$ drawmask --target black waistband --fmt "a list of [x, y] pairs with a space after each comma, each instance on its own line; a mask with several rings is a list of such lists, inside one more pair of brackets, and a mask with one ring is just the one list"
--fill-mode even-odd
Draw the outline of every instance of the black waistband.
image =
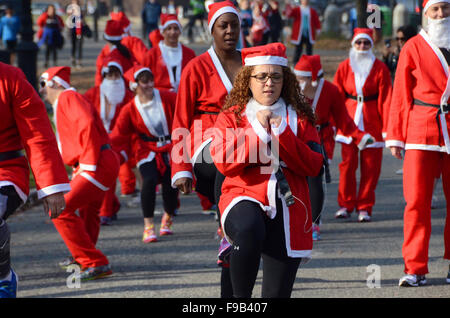
[[321, 131], [323, 129], [329, 126], [330, 124], [330, 122], [328, 122], [318, 125], [316, 125], [316, 127], [317, 131]]
[[414, 99], [413, 101], [414, 105], [422, 106], [426, 106], [440, 109], [439, 114], [442, 113], [446, 113], [450, 111], [450, 106], [447, 104], [439, 105], [441, 104], [433, 104], [424, 102], [418, 99]]
[[[376, 95], [365, 96], [361, 97], [363, 98], [363, 101], [368, 101], [377, 100], [378, 98], [378, 94], [374, 94]], [[349, 98], [354, 100], [358, 100], [358, 96], [351, 95], [347, 93], [346, 94], [346, 98]]]
[[171, 139], [171, 135], [169, 135], [158, 137], [151, 137], [147, 135], [143, 134], [141, 134], [139, 135], [142, 140], [148, 142], [161, 142], [170, 141]]
[[217, 111], [219, 112], [204, 111], [196, 111], [197, 114], [206, 114], [213, 115], [217, 115], [221, 112]]
[[21, 151], [18, 150], [14, 151], [0, 152], [0, 161], [4, 161], [13, 159], [18, 158], [24, 155], [23, 154]]

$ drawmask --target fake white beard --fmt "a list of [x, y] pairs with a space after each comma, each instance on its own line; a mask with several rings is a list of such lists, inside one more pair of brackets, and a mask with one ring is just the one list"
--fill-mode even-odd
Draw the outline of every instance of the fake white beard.
[[350, 65], [354, 73], [366, 78], [369, 74], [373, 65], [375, 58], [374, 53], [373, 55], [372, 49], [365, 51], [359, 51], [352, 47], [349, 54], [350, 61]]
[[115, 80], [110, 80], [105, 78], [102, 82], [100, 86], [101, 93], [105, 96], [109, 103], [113, 105], [116, 105], [122, 102], [125, 96], [125, 84], [122, 78]]
[[434, 19], [428, 18], [427, 32], [433, 44], [434, 44], [440, 48], [450, 49], [450, 17], [439, 19]]

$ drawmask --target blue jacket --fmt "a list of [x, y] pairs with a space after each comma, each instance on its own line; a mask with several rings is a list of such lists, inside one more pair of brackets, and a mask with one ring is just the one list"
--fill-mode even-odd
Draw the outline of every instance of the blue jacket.
[[153, 3], [147, 2], [146, 3], [142, 12], [142, 18], [144, 23], [147, 24], [158, 24], [158, 22], [161, 12], [161, 6], [158, 2]]
[[4, 16], [0, 19], [0, 34], [3, 41], [13, 41], [17, 40], [17, 35], [19, 31], [20, 27], [20, 21], [18, 17], [14, 16], [10, 17]]

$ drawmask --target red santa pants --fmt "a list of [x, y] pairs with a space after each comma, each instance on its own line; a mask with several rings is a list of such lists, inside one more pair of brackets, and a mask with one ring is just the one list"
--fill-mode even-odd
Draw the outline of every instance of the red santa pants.
[[[342, 162], [339, 165], [340, 174], [338, 194], [338, 203], [340, 207], [345, 207], [350, 213], [354, 210], [366, 210], [370, 216], [372, 213], [372, 208], [375, 203], [375, 191], [381, 171], [383, 148], [367, 148], [361, 151], [353, 143], [349, 145], [341, 143]], [[356, 171], [358, 167], [358, 156], [360, 160], [360, 181], [358, 195], [357, 192]]]
[[[84, 268], [101, 266], [109, 263], [105, 255], [95, 247], [99, 236], [100, 226], [99, 211], [103, 201], [106, 192], [80, 174], [77, 174], [71, 182], [71, 191], [65, 194], [66, 208], [57, 219], [53, 219], [53, 223], [63, 239], [73, 258]], [[97, 165], [97, 169], [95, 173], [89, 173], [89, 175], [106, 187], [111, 186], [117, 178], [119, 167], [119, 160], [117, 154], [110, 150], [102, 151], [102, 155]], [[78, 209], [79, 216], [75, 213]]]
[[407, 203], [404, 212], [404, 241], [402, 251], [405, 264], [405, 273], [410, 274], [423, 275], [428, 273], [428, 251], [431, 232], [431, 203], [435, 179], [439, 172], [442, 171], [442, 180], [444, 192], [447, 203], [447, 214], [444, 232], [444, 243], [445, 247], [444, 258], [450, 260], [450, 155], [443, 153], [433, 151], [411, 150], [406, 150], [403, 168], [403, 180], [404, 196]]
[[130, 162], [131, 161], [128, 161], [120, 166], [119, 175], [119, 179], [121, 186], [121, 193], [125, 195], [134, 193], [136, 186], [136, 178], [134, 173], [132, 170], [132, 166]]
[[100, 216], [112, 217], [114, 215], [119, 212], [120, 206], [120, 202], [117, 197], [116, 192], [116, 184], [115, 182], [105, 194], [100, 210]]

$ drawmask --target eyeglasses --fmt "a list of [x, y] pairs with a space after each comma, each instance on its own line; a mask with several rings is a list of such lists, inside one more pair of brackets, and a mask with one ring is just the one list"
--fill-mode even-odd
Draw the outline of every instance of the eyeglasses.
[[271, 73], [273, 74], [265, 73], [260, 73], [258, 74], [249, 76], [254, 78], [260, 83], [266, 83], [270, 77], [273, 83], [281, 83], [283, 79], [283, 74], [277, 73]]
[[404, 37], [396, 37], [396, 41], [404, 41], [407, 39]]
[[371, 43], [370, 41], [361, 41], [359, 40], [355, 42], [356, 45], [360, 45], [362, 44], [367, 46], [372, 44]]

